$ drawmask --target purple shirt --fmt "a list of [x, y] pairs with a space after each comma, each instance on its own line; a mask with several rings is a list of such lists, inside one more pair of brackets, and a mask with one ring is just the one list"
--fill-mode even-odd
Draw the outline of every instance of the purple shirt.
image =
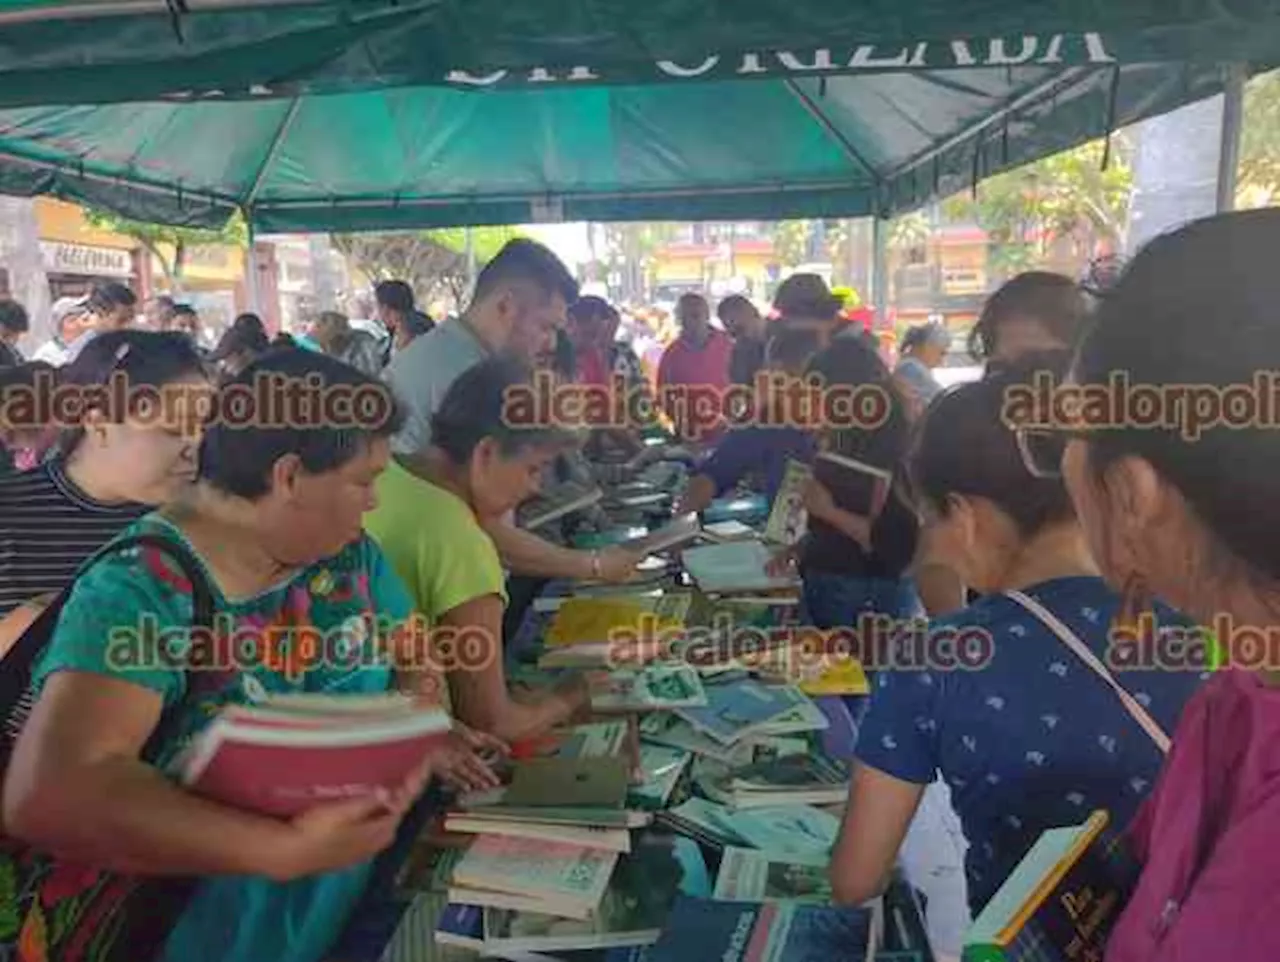
[[1141, 879], [1107, 945], [1106, 962], [1273, 962], [1280, 957], [1280, 847], [1277, 843], [1277, 826], [1280, 822], [1280, 689], [1265, 687], [1253, 673], [1226, 669], [1207, 682], [1186, 707], [1157, 785], [1129, 832], [1137, 855], [1144, 864]]
[[794, 427], [747, 426], [727, 433], [700, 468], [699, 473], [710, 477], [716, 486], [717, 498], [749, 475], [759, 476], [768, 500], [772, 502], [782, 482], [788, 460], [796, 460], [806, 464], [811, 462], [816, 452], [816, 445], [811, 435]]

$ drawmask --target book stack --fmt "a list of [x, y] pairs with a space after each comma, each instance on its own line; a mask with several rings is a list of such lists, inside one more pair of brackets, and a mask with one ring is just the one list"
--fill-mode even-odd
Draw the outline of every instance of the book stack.
[[486, 956], [507, 957], [529, 953], [558, 953], [649, 945], [658, 937], [684, 874], [673, 852], [673, 838], [646, 831], [653, 815], [634, 807], [639, 789], [657, 806], [664, 803], [689, 756], [639, 756], [645, 778], [633, 784], [627, 723], [611, 721], [575, 727], [518, 748], [509, 784], [495, 792], [461, 800], [461, 807], [446, 817], [444, 829], [476, 836], [451, 869], [444, 908], [435, 933], [438, 944], [467, 947]]
[[708, 798], [726, 805], [732, 810], [772, 807], [785, 804], [842, 805], [848, 795], [849, 770], [846, 764], [819, 754], [799, 754], [735, 768], [705, 759], [700, 760], [694, 776], [698, 787]]
[[422, 709], [407, 697], [393, 694], [368, 696], [297, 693], [271, 696], [251, 705], [229, 705], [194, 739], [181, 760], [181, 780], [193, 793], [244, 809], [287, 819], [318, 804], [398, 790], [446, 739], [452, 725], [447, 714], [436, 708]]

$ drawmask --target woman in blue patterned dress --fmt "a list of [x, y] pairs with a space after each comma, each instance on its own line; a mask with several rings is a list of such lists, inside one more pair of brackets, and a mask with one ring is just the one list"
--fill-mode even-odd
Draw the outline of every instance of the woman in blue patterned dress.
[[[1093, 809], [1108, 809], [1115, 828], [1123, 828], [1151, 788], [1163, 758], [1161, 749], [1106, 682], [1048, 626], [1006, 592], [1016, 590], [1066, 625], [1105, 666], [1118, 600], [1099, 577], [1061, 479], [1036, 478], [1025, 465], [1017, 436], [1005, 419], [1007, 391], [1032, 373], [1015, 369], [939, 396], [927, 414], [910, 467], [921, 510], [947, 560], [983, 597], [968, 608], [928, 624], [927, 660], [880, 671], [860, 733], [849, 803], [831, 867], [833, 889], [840, 902], [859, 903], [877, 893], [888, 876], [926, 786], [941, 773], [969, 841], [966, 872], [971, 910], [979, 912], [1045, 828], [1081, 824]], [[1113, 672], [1113, 677], [1166, 732], [1172, 732], [1185, 702], [1204, 678], [1199, 671], [1172, 672], [1145, 669]], [[946, 639], [967, 637], [963, 661]]]

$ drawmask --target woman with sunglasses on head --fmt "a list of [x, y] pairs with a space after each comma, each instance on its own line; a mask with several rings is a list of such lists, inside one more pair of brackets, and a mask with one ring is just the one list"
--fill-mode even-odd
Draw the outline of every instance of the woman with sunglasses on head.
[[[931, 660], [879, 671], [857, 746], [858, 763], [831, 869], [833, 888], [840, 902], [861, 903], [882, 889], [925, 788], [941, 773], [970, 845], [965, 863], [970, 907], [978, 913], [1045, 829], [1081, 823], [1094, 809], [1106, 809], [1123, 826], [1153, 784], [1163, 755], [1145, 727], [1075, 649], [1082, 646], [1105, 665], [1111, 626], [1121, 603], [1098, 575], [1062, 479], [1038, 476], [1005, 418], [1008, 391], [1027, 382], [1025, 373], [1013, 369], [941, 395], [930, 408], [910, 461], [919, 507], [944, 559], [986, 597], [956, 614], [929, 623]], [[1162, 726], [1170, 729], [1201, 679], [1197, 673], [1123, 672], [1119, 684]]]
[[1100, 298], [1095, 325], [1082, 342], [1070, 379], [1078, 386], [1106, 388], [1114, 372], [1125, 372], [1133, 392], [1158, 390], [1177, 417], [1176, 399], [1191, 389], [1222, 402], [1254, 396], [1254, 410], [1239, 411], [1193, 431], [1180, 427], [1087, 423], [1071, 433], [1061, 466], [1093, 552], [1108, 582], [1131, 598], [1138, 610], [1152, 594], [1182, 608], [1199, 624], [1209, 626], [1233, 661], [1202, 688], [1182, 716], [1157, 786], [1130, 830], [1133, 851], [1144, 864], [1142, 876], [1109, 942], [1106, 962], [1272, 962], [1279, 957], [1280, 857], [1275, 828], [1280, 819], [1280, 773], [1275, 756], [1280, 737], [1280, 670], [1272, 643], [1243, 644], [1249, 634], [1272, 639], [1280, 613], [1280, 531], [1276, 524], [1280, 439], [1274, 414], [1254, 379], [1280, 371], [1280, 277], [1273, 256], [1280, 242], [1280, 211], [1272, 209], [1209, 218], [1153, 241], [1138, 254], [1116, 285]]
[[[210, 390], [200, 357], [188, 338], [178, 334], [126, 330], [99, 334], [67, 368], [42, 370], [29, 387], [32, 404], [25, 409], [36, 413], [41, 396], [56, 417], [76, 418], [63, 424], [56, 454], [32, 469], [0, 479], [0, 649], [6, 649], [43, 606], [45, 598], [63, 588], [86, 558], [139, 517], [185, 490], [195, 477], [202, 413], [199, 401]], [[160, 410], [151, 409], [145, 396], [166, 399]], [[64, 400], [82, 403], [51, 406], [55, 391]], [[126, 401], [126, 410], [114, 409], [119, 400]]]

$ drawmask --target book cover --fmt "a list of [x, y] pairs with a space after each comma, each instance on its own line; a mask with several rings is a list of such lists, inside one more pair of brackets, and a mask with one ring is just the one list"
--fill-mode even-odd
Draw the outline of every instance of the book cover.
[[718, 542], [724, 542], [745, 539], [756, 538], [758, 534], [755, 529], [737, 520], [728, 520], [705, 525], [702, 532], [708, 539]]
[[688, 574], [704, 592], [721, 594], [795, 590], [799, 583], [798, 576], [791, 574], [775, 576], [768, 573], [767, 569], [773, 554], [760, 540], [744, 540], [696, 547], [685, 550], [682, 555], [682, 561]]
[[870, 694], [869, 682], [861, 663], [856, 659], [845, 657], [826, 662], [812, 676], [801, 679], [798, 686], [802, 692], [813, 697], [832, 696], [864, 696]]
[[586, 758], [552, 758], [530, 759], [515, 764], [511, 783], [503, 798], [507, 804], [518, 807], [581, 807], [622, 808], [626, 799], [630, 777], [630, 767], [627, 759], [620, 756]]
[[431, 751], [446, 739], [451, 726], [448, 716], [440, 711], [417, 711], [391, 720], [381, 716], [362, 724], [353, 713], [345, 726], [288, 727], [276, 724], [256, 724], [238, 713], [234, 718], [219, 716], [194, 740], [182, 767], [182, 782], [197, 794], [243, 809], [288, 818], [319, 803], [367, 795], [378, 790], [395, 791], [420, 767]]
[[593, 826], [579, 826], [518, 820], [504, 821], [469, 817], [464, 813], [453, 813], [446, 816], [444, 826], [446, 831], [467, 834], [484, 834], [576, 845], [621, 853], [629, 852], [631, 838], [629, 830], [622, 828], [608, 828]]
[[747, 679], [731, 684], [706, 685], [706, 702], [704, 707], [677, 708], [678, 716], [702, 733], [723, 744], [730, 745], [756, 732], [761, 726], [787, 715], [809, 700], [798, 689], [788, 686], [766, 686], [753, 679]]
[[1136, 872], [1118, 837], [1107, 835], [1108, 815], [1099, 809], [1082, 825], [1049, 830], [1043, 833], [974, 922], [965, 939], [962, 958], [966, 962], [1100, 962], [1111, 931], [1122, 910]]
[[892, 473], [849, 456], [832, 451], [823, 451], [815, 460], [813, 471], [816, 478], [828, 489], [837, 505], [847, 511], [869, 519], [878, 517], [888, 497], [892, 481]]
[[807, 531], [807, 512], [804, 506], [804, 487], [813, 476], [811, 467], [795, 460], [788, 460], [781, 483], [773, 502], [763, 534], [764, 540], [770, 543], [789, 547], [797, 544]]
[[696, 670], [684, 664], [653, 664], [637, 670], [617, 670], [589, 682], [592, 709], [597, 712], [637, 712], [694, 707], [707, 704], [707, 695]]
[[668, 524], [644, 537], [631, 542], [625, 542], [623, 546], [638, 553], [649, 554], [656, 554], [678, 548], [695, 540], [703, 533], [697, 513], [690, 513], [674, 519]]
[[524, 740], [511, 744], [511, 757], [515, 760], [530, 758], [560, 758], [565, 759], [619, 756], [624, 752], [627, 736], [627, 725], [624, 719], [604, 722], [584, 724], [554, 731], [538, 738]]
[[567, 919], [586, 920], [592, 917], [595, 907], [583, 902], [554, 897], [546, 898], [459, 886], [451, 886], [446, 893], [450, 903], [482, 910], [494, 909], [554, 916]]
[[599, 904], [618, 858], [618, 853], [558, 843], [484, 835], [478, 837], [454, 871], [453, 882], [458, 886], [530, 896], [547, 900], [562, 900], [592, 909]]
[[848, 770], [842, 763], [836, 762], [819, 753], [793, 755], [735, 769], [709, 760], [704, 760], [695, 770], [696, 783], [706, 796], [735, 810], [775, 807], [781, 804], [838, 805], [846, 801], [848, 790]]
[[653, 819], [650, 813], [616, 809], [612, 808], [554, 806], [542, 807], [518, 807], [504, 804], [500, 793], [497, 800], [472, 803], [461, 799], [460, 806], [469, 817], [502, 821], [525, 821], [542, 823], [611, 828], [638, 828], [648, 824]]
[[680, 888], [683, 872], [669, 839], [647, 837], [638, 844], [635, 852], [619, 861], [603, 898], [589, 920], [582, 921], [562, 919], [554, 916], [495, 910], [486, 910], [484, 924], [484, 949], [486, 953], [516, 950], [523, 951], [553, 952], [647, 945], [657, 940]]
[[674, 789], [693, 756], [691, 752], [676, 748], [652, 744], [641, 744], [639, 757], [641, 776], [641, 782], [630, 787], [628, 802], [642, 808], [656, 809], [666, 806]]
[[520, 526], [528, 530], [535, 530], [576, 511], [580, 511], [601, 501], [604, 496], [603, 490], [598, 487], [590, 487], [578, 484], [566, 483], [541, 493], [522, 504], [517, 513]]
[[713, 894], [714, 899], [720, 901], [790, 901], [829, 905], [833, 899], [828, 875], [829, 860], [826, 856], [816, 855], [780, 859], [758, 850], [730, 847], [724, 850]]
[[586, 644], [613, 643], [623, 645], [651, 634], [656, 642], [662, 632], [683, 628], [693, 599], [688, 591], [657, 594], [615, 594], [607, 596], [568, 599], [559, 606], [544, 636], [543, 643], [549, 649]]
[[681, 897], [672, 909], [666, 929], [647, 955], [650, 962], [767, 962], [872, 962], [876, 950], [877, 922], [873, 909], [770, 902], [715, 901]]

